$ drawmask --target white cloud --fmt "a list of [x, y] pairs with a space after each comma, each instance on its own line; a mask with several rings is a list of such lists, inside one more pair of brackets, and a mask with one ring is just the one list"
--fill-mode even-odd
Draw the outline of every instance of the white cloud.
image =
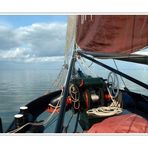
[[41, 62], [54, 62], [59, 61], [63, 62], [64, 60], [64, 56], [59, 56], [43, 57], [38, 57], [32, 54], [32, 52], [29, 53], [29, 50], [28, 50], [24, 48], [17, 48], [13, 50], [4, 51], [0, 51], [0, 59], [3, 60], [19, 61], [27, 63], [36, 62], [34, 63]]
[[23, 61], [27, 63], [36, 62], [34, 63], [41, 62], [55, 62], [59, 61], [63, 62], [64, 60], [64, 56], [54, 56], [50, 57], [35, 57], [27, 58]]
[[20, 41], [17, 39], [15, 31], [11, 28], [10, 28], [7, 26], [0, 26], [0, 50], [11, 50], [9, 49], [15, 48], [19, 46], [20, 46]]
[[16, 48], [15, 50], [1, 51], [0, 52], [0, 58], [4, 59], [8, 59], [23, 58], [29, 58], [30, 56], [30, 55], [26, 49], [24, 48]]
[[52, 58], [48, 58], [48, 57], [55, 56], [55, 57], [59, 56], [63, 56], [64, 52], [65, 41], [66, 31], [66, 24], [62, 23], [43, 23], [37, 24], [38, 23], [23, 27], [17, 28], [15, 29], [9, 26], [4, 26], [0, 25], [0, 59], [14, 59], [25, 60], [26, 62], [31, 61], [35, 61], [35, 59], [37, 59], [36, 61], [47, 61], [51, 60], [52, 62]]
[[145, 49], [135, 52], [134, 54], [144, 55], [148, 56], [148, 48], [145, 48]]
[[20, 40], [21, 38], [22, 44], [26, 43], [26, 46], [31, 49], [32, 49], [35, 55], [38, 56], [48, 56], [63, 55], [64, 52], [63, 52], [65, 44], [66, 28], [66, 24], [51, 23], [49, 24], [41, 23], [43, 24], [34, 24], [30, 26], [18, 28], [20, 29], [17, 30]]

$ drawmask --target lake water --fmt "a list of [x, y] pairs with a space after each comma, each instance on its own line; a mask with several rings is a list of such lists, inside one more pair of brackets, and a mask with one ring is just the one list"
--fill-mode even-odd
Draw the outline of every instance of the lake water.
[[50, 89], [51, 85], [51, 84], [55, 79], [60, 70], [63, 63], [59, 62], [43, 63], [17, 63], [1, 62], [0, 65], [0, 117], [2, 118], [3, 122], [3, 126], [4, 130], [8, 127], [13, 118], [14, 115], [19, 111], [19, 107], [24, 105], [38, 97], [44, 94]]
[[[37, 63], [26, 63], [12, 62], [14, 63], [8, 62], [0, 62], [0, 117], [2, 118], [4, 131], [6, 130], [10, 123], [13, 119], [13, 116], [19, 111], [19, 107], [24, 105], [42, 95], [46, 93], [50, 88], [52, 83], [56, 78], [63, 64], [63, 62], [59, 61], [55, 62]], [[136, 67], [131, 64], [125, 65], [127, 64], [120, 63], [120, 67], [119, 69], [126, 73], [134, 76], [135, 78], [140, 80], [148, 84], [148, 68], [147, 66], [139, 65]], [[140, 92], [144, 92], [144, 94], [148, 95], [148, 91], [146, 90], [141, 87], [140, 88], [136, 85], [134, 85], [128, 81], [124, 80], [126, 84], [130, 89], [140, 93]], [[103, 76], [108, 75], [108, 71], [105, 70], [100, 67], [98, 67], [96, 71], [96, 65], [93, 65], [92, 67], [98, 75]], [[121, 87], [123, 87], [123, 85], [121, 82]], [[110, 64], [112, 63], [108, 62], [106, 63]]]

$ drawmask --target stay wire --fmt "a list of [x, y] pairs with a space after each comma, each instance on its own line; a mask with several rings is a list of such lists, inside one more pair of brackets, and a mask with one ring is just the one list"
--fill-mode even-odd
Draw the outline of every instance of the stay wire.
[[[113, 58], [113, 61], [117, 70], [119, 71], [118, 67], [115, 60]], [[120, 76], [120, 77], [125, 87], [126, 88], [127, 88], [125, 83], [121, 75]]]

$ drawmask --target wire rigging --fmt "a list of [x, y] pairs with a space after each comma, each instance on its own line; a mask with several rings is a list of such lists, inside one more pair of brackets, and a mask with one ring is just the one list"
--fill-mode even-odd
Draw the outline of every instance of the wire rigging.
[[[113, 61], [117, 70], [119, 71], [118, 67], [115, 60], [113, 58]], [[126, 88], [127, 88], [125, 83], [121, 75], [120, 76], [120, 77], [125, 87]]]

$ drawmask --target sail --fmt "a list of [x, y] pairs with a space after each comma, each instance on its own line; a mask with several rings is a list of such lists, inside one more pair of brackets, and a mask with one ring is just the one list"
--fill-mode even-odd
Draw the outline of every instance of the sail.
[[77, 27], [76, 42], [77, 44], [82, 50], [91, 52], [113, 54], [124, 55], [122, 54], [127, 55], [134, 52], [139, 50], [147, 46], [148, 44], [148, 16], [146, 15], [88, 15], [84, 16], [78, 16], [77, 21]]
[[66, 38], [65, 53], [64, 51], [65, 55], [65, 62], [67, 65], [69, 58], [70, 60], [70, 56], [72, 55], [72, 50], [74, 47], [75, 42], [76, 28], [76, 24], [77, 20], [76, 22], [77, 17], [78, 16], [72, 15], [68, 17], [67, 29]]

